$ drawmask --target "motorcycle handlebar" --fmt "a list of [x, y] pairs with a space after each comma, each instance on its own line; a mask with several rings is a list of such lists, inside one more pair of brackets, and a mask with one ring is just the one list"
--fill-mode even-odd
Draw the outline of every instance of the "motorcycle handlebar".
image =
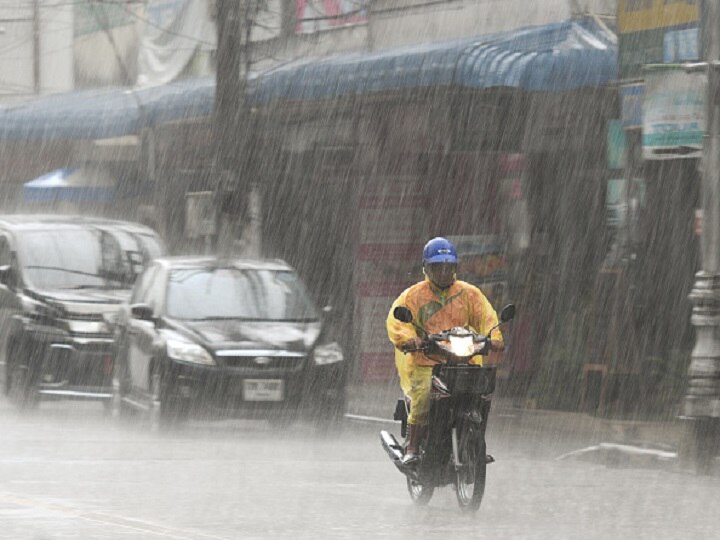
[[[423, 340], [421, 345], [418, 347], [401, 347], [401, 350], [406, 353], [411, 353], [418, 352], [429, 353], [434, 345], [437, 350], [431, 352], [436, 352], [439, 354], [443, 354], [447, 355], [447, 352], [442, 350], [436, 345], [435, 341], [439, 341], [447, 339], [441, 334], [434, 334]], [[488, 353], [490, 348], [490, 336], [485, 336], [475, 335], [473, 338], [473, 342], [478, 344], [483, 343], [483, 347], [479, 349], [477, 355], [484, 355]]]

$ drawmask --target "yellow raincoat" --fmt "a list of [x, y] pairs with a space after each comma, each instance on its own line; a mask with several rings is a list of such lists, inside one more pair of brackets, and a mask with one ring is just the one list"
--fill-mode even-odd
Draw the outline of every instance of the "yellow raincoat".
[[[462, 281], [456, 281], [448, 288], [444, 290], [438, 289], [427, 279], [405, 290], [394, 302], [387, 317], [386, 325], [389, 338], [395, 347], [395, 361], [403, 392], [410, 397], [412, 405], [408, 423], [413, 424], [425, 424], [429, 406], [429, 396], [432, 367], [438, 362], [428, 358], [423, 352], [403, 353], [399, 348], [409, 340], [415, 337], [425, 337], [412, 323], [403, 323], [394, 318], [393, 311], [397, 306], [406, 306], [411, 312], [415, 323], [430, 333], [436, 333], [456, 327], [465, 327], [484, 335], [498, 323], [497, 314], [488, 300], [477, 287]], [[502, 333], [496, 328], [491, 339], [502, 342]], [[477, 356], [471, 359], [471, 363], [482, 365], [483, 357]]]

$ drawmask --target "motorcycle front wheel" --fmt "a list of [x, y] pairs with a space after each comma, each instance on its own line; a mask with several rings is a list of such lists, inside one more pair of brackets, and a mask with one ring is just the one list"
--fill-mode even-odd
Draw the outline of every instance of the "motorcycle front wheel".
[[458, 504], [463, 511], [475, 512], [479, 509], [484, 494], [486, 479], [486, 446], [484, 435], [477, 426], [469, 425], [461, 435], [458, 449], [459, 459], [461, 465], [457, 471], [456, 482], [456, 492]]
[[434, 491], [434, 486], [423, 484], [407, 476], [407, 487], [411, 498], [414, 503], [419, 506], [426, 506], [432, 498]]

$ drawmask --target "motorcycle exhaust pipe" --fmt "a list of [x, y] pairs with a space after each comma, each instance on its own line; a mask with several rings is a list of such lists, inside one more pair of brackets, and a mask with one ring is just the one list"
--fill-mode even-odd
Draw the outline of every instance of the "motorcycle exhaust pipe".
[[394, 462], [400, 462], [404, 454], [402, 447], [398, 442], [394, 436], [386, 431], [384, 430], [380, 432], [380, 437], [381, 443], [386, 452], [389, 456]]

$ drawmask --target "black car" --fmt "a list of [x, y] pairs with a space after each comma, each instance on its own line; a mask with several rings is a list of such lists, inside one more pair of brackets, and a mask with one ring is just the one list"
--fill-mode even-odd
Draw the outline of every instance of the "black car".
[[114, 367], [117, 413], [133, 409], [149, 410], [154, 425], [158, 427], [184, 418], [193, 411], [212, 415], [270, 419], [291, 421], [304, 412], [323, 422], [340, 418], [344, 410], [346, 368], [341, 347], [323, 331], [327, 321], [311, 300], [298, 274], [283, 261], [226, 260], [204, 257], [156, 259], [138, 280], [123, 319], [118, 326], [118, 361]]
[[0, 216], [0, 367], [5, 394], [21, 408], [35, 406], [41, 398], [68, 398], [101, 400], [111, 405], [112, 373], [114, 361], [114, 325], [122, 305], [128, 298], [136, 277], [150, 261], [164, 252], [163, 244], [154, 231], [144, 226], [128, 222], [82, 217], [22, 215]]

